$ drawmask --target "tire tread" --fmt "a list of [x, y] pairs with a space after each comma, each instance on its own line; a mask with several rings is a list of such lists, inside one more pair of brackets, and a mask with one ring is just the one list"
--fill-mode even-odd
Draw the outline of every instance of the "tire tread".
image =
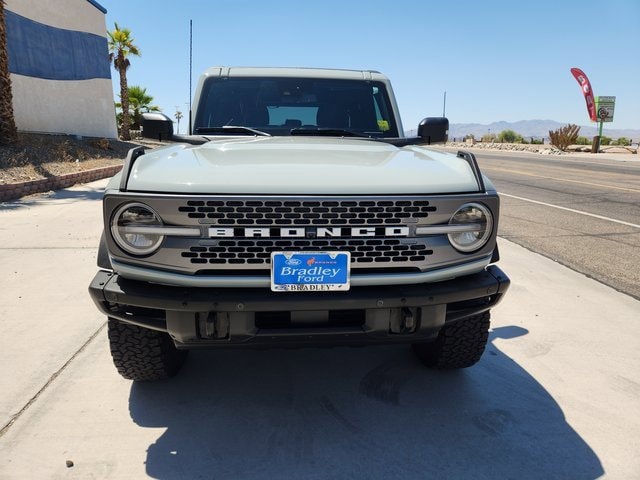
[[440, 369], [456, 369], [467, 368], [476, 364], [480, 359], [485, 349], [488, 339], [488, 333], [490, 325], [490, 311], [483, 313], [458, 321], [450, 325], [446, 325], [440, 330], [437, 340], [431, 343], [420, 343], [411, 345], [418, 358], [426, 365]]
[[188, 352], [176, 349], [170, 337], [167, 333], [152, 330], [121, 322], [110, 318], [108, 322], [108, 334], [111, 353], [114, 365], [121, 376], [127, 379], [137, 381], [151, 381], [169, 378], [177, 374], [183, 364]]

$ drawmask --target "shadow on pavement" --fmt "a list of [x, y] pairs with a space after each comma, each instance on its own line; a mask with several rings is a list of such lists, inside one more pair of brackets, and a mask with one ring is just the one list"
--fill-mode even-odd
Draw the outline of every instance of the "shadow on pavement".
[[5, 210], [17, 210], [23, 208], [29, 208], [50, 203], [52, 201], [66, 201], [64, 200], [75, 201], [86, 200], [101, 201], [104, 195], [104, 188], [93, 188], [85, 186], [86, 189], [65, 189], [29, 196], [16, 200], [4, 202], [0, 202], [0, 211]]
[[[149, 476], [161, 479], [206, 478], [521, 478], [570, 478], [593, 479], [603, 475], [602, 465], [593, 451], [566, 421], [563, 412], [547, 391], [531, 376], [491, 343], [479, 365], [465, 371], [441, 372], [422, 368], [407, 346], [389, 346], [360, 349], [354, 348], [248, 351], [194, 351], [181, 375], [168, 382], [132, 385], [129, 402], [132, 419], [142, 427], [167, 429], [148, 449], [146, 469]], [[528, 333], [520, 327], [503, 327], [493, 331], [491, 338], [512, 338]]]

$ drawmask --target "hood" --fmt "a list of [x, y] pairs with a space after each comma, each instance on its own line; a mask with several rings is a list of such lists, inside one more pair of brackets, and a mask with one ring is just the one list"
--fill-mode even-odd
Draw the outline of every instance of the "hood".
[[130, 191], [205, 194], [294, 194], [303, 195], [438, 194], [477, 191], [478, 185], [468, 163], [452, 154], [442, 153], [415, 146], [399, 148], [386, 143], [366, 140], [318, 137], [241, 137], [219, 139], [197, 146], [178, 144], [149, 151], [135, 162], [128, 183]]

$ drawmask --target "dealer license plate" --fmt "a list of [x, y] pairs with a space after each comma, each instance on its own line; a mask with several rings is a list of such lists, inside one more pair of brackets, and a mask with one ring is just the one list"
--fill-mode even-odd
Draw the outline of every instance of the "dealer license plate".
[[339, 252], [271, 252], [271, 291], [345, 291], [350, 289], [350, 252]]

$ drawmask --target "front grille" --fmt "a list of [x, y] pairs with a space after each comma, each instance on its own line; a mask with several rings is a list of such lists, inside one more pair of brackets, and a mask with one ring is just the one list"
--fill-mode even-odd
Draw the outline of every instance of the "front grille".
[[201, 265], [208, 264], [254, 265], [258, 266], [270, 264], [271, 251], [335, 251], [346, 250], [351, 252], [351, 262], [362, 266], [376, 264], [382, 266], [386, 264], [411, 263], [421, 263], [426, 261], [427, 257], [433, 254], [433, 250], [429, 249], [422, 239], [401, 239], [369, 238], [363, 239], [346, 238], [342, 239], [228, 239], [217, 241], [215, 246], [191, 246], [188, 251], [181, 252], [181, 256], [192, 263]]
[[190, 200], [178, 207], [178, 212], [192, 219], [197, 219], [201, 223], [223, 225], [254, 226], [299, 226], [312, 225], [325, 226], [366, 225], [393, 225], [415, 223], [427, 217], [437, 209], [426, 200], [310, 200]]
[[[413, 236], [392, 236], [383, 232], [386, 227], [410, 227], [412, 233], [414, 227], [431, 223], [440, 214], [438, 205], [428, 198], [416, 196], [356, 197], [229, 197], [189, 198], [174, 203], [170, 221], [176, 224], [204, 225], [232, 229], [235, 236], [201, 239], [197, 242], [184, 243], [175, 251], [182, 265], [188, 265], [197, 272], [214, 270], [243, 271], [269, 271], [272, 251], [350, 251], [351, 263], [353, 269], [394, 271], [424, 269], [431, 263], [430, 256], [434, 255], [433, 241]], [[305, 229], [306, 236], [288, 237], [280, 234], [279, 228], [301, 228]], [[359, 235], [347, 236], [353, 227], [376, 228], [374, 236]], [[271, 237], [243, 235], [245, 229], [269, 228]], [[340, 228], [337, 235], [313, 236], [321, 228]]]
[[[161, 215], [166, 227], [189, 227], [190, 231], [200, 233], [193, 236], [167, 235], [158, 251], [146, 258], [135, 258], [120, 254], [118, 260], [139, 266], [156, 268], [197, 276], [269, 276], [272, 251], [349, 251], [351, 255], [351, 271], [356, 275], [370, 275], [421, 272], [474, 260], [488, 253], [489, 247], [476, 254], [461, 254], [452, 247], [445, 234], [419, 234], [421, 227], [447, 225], [453, 213], [465, 203], [482, 201], [497, 214], [498, 200], [496, 195], [484, 196], [479, 199], [477, 194], [407, 195], [297, 195], [284, 196], [264, 195], [171, 195], [149, 194], [143, 201]], [[105, 195], [105, 210], [112, 213], [125, 203], [141, 201], [139, 194]]]

